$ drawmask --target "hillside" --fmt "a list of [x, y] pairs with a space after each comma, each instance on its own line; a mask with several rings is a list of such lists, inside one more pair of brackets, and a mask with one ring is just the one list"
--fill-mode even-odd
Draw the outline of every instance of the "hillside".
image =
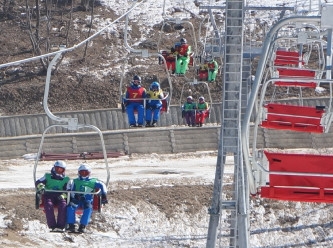
[[[120, 97], [120, 91], [123, 91], [124, 87], [120, 90], [120, 83], [123, 79], [123, 85], [127, 84], [135, 74], [139, 74], [143, 79], [143, 86], [148, 87], [152, 81], [158, 80], [161, 84], [163, 90], [170, 91], [166, 72], [162, 66], [158, 64], [158, 58], [154, 57], [144, 60], [139, 56], [128, 58], [128, 53], [124, 48], [124, 18], [122, 21], [102, 34], [97, 36], [85, 46], [81, 46], [65, 55], [61, 62], [53, 72], [48, 102], [51, 112], [88, 109], [117, 108]], [[90, 10], [86, 10], [79, 4], [72, 6], [68, 3], [58, 2], [58, 5], [53, 4], [51, 15], [47, 11], [46, 6], [42, 4], [40, 8], [41, 20], [34, 18], [36, 13], [31, 12], [32, 17], [31, 22], [27, 21], [24, 1], [19, 0], [5, 12], [0, 12], [0, 28], [2, 32], [0, 43], [2, 47], [0, 54], [0, 63], [7, 63], [54, 51], [51, 47], [57, 47], [64, 44], [68, 47], [72, 47], [120, 16], [113, 9], [96, 2], [94, 9], [90, 5]], [[7, 67], [0, 70], [0, 115], [33, 114], [44, 112], [42, 104], [46, 79], [47, 59], [42, 59]], [[158, 42], [168, 49], [184, 35], [190, 43], [193, 40], [188, 29], [177, 30], [168, 25], [161, 39], [159, 35], [162, 23], [142, 28], [138, 22], [130, 20], [127, 42], [136, 49], [148, 49], [152, 52], [156, 52]], [[192, 81], [195, 77], [193, 67], [185, 78], [172, 77], [173, 100], [171, 104], [179, 104], [183, 82]], [[213, 101], [221, 101], [221, 83], [210, 84], [210, 89]], [[192, 16], [191, 21], [197, 31], [203, 16], [186, 13]], [[194, 96], [199, 97], [204, 89], [192, 90]], [[180, 13], [179, 9], [175, 8], [170, 10], [172, 14]], [[126, 68], [125, 77], [122, 76], [122, 67]], [[93, 19], [92, 26], [90, 20], [93, 12]], [[31, 10], [35, 4], [31, 1]], [[47, 21], [49, 15], [51, 22]]]

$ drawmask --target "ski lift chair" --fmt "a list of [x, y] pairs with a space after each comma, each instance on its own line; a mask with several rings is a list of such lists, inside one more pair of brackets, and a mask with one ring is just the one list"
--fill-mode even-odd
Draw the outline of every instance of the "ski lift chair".
[[[166, 62], [166, 67], [167, 65], [168, 70], [174, 73], [176, 69], [177, 51], [179, 51], [181, 44], [180, 42], [175, 42], [175, 44], [173, 48], [172, 47], [170, 51], [164, 50], [159, 51], [164, 58]], [[189, 61], [189, 66], [193, 66], [194, 64], [194, 52], [191, 52], [189, 55], [190, 60]], [[159, 58], [159, 63], [160, 65], [164, 64], [164, 63], [163, 59]]]
[[[95, 126], [86, 124], [79, 124], [77, 118], [65, 118], [56, 116], [49, 110], [48, 105], [48, 98], [51, 79], [51, 70], [54, 65], [61, 55], [61, 53], [57, 53], [50, 63], [47, 70], [47, 74], [45, 87], [43, 103], [44, 109], [48, 117], [53, 120], [57, 123], [49, 126], [44, 129], [37, 154], [33, 171], [33, 178], [35, 183], [37, 179], [37, 172], [38, 162], [40, 159], [42, 152], [43, 145], [46, 134], [51, 128], [57, 127], [61, 127], [71, 131], [77, 131], [81, 128], [89, 128], [94, 130], [98, 133], [100, 138], [103, 155], [106, 167], [106, 177], [105, 184], [107, 188], [110, 178], [110, 173], [107, 159], [107, 155], [104, 141], [102, 132]], [[44, 209], [43, 195], [36, 187], [35, 205], [36, 209], [42, 208]], [[101, 200], [100, 191], [89, 193], [94, 195], [94, 197], [97, 197], [94, 204], [95, 204], [94, 208], [100, 212], [101, 206]], [[46, 192], [57, 192], [68, 193], [67, 202], [70, 199], [68, 191], [46, 190]], [[77, 192], [82, 193], [83, 192]]]
[[[164, 98], [158, 100], [161, 100], [162, 104], [161, 112], [167, 112], [168, 114], [169, 108], [169, 93], [164, 91], [163, 90]], [[144, 109], [146, 105], [148, 103], [145, 103], [151, 99], [147, 98], [141, 98], [131, 99], [125, 98], [125, 95], [123, 95], [122, 99], [122, 112], [125, 113], [126, 111], [126, 107], [124, 103], [125, 101], [138, 100], [143, 100], [144, 102]], [[137, 114], [137, 112], [135, 109], [135, 114]]]
[[[302, 53], [298, 51], [285, 50], [277, 48], [278, 49], [273, 50], [274, 55], [273, 64], [274, 71], [271, 78], [264, 83], [261, 90], [261, 95], [259, 107], [260, 108], [259, 113], [263, 113], [262, 117], [261, 127], [266, 128], [316, 133], [322, 133], [326, 131], [327, 114], [324, 106], [303, 106], [303, 99], [300, 99], [300, 104], [298, 105], [283, 104], [271, 102], [267, 104], [264, 104], [264, 98], [268, 85], [273, 85], [274, 87], [273, 96], [275, 96], [277, 89], [282, 87], [286, 88], [288, 94], [291, 88], [299, 89], [299, 98], [302, 98], [302, 89], [309, 88], [315, 89], [319, 84], [325, 80], [317, 77], [318, 69], [308, 69], [303, 67], [304, 63]], [[302, 43], [298, 46], [301, 52], [302, 50]], [[317, 50], [319, 54], [322, 52], [319, 48]], [[320, 54], [318, 58], [322, 58]]]
[[[208, 119], [210, 118], [210, 113], [212, 105], [212, 100], [209, 86], [207, 82], [198, 81], [195, 79], [191, 82], [185, 82], [183, 85], [180, 98], [180, 111], [182, 115], [182, 118], [184, 118], [183, 106], [183, 102], [185, 102], [185, 100], [183, 100], [185, 94], [184, 95], [185, 89], [186, 87], [198, 85], [203, 85], [207, 92], [207, 93], [201, 95], [205, 95], [209, 97], [205, 97], [206, 101], [207, 102], [209, 107], [208, 108], [203, 117], [204, 118], [204, 122]], [[197, 115], [197, 111], [195, 109], [195, 116]]]
[[208, 79], [208, 70], [206, 69], [200, 69], [200, 67], [197, 71], [197, 76], [199, 81], [207, 81]]
[[[53, 190], [46, 190], [43, 192], [37, 191], [35, 195], [35, 207], [37, 210], [40, 209], [44, 211], [45, 213], [44, 206], [45, 202], [44, 201], [44, 194], [48, 192], [63, 193], [67, 193], [67, 205], [69, 204], [70, 198], [70, 193], [89, 194], [93, 194], [93, 210], [99, 212], [97, 213], [101, 213], [102, 207], [102, 201], [100, 191], [100, 189], [95, 189], [95, 192], [88, 193], [76, 191]], [[82, 214], [83, 212], [83, 208], [81, 207], [77, 209], [76, 213], [78, 214]], [[54, 206], [54, 210], [57, 211], [57, 206]]]
[[[166, 50], [162, 50], [161, 53], [161, 54], [164, 58], [166, 62], [167, 69], [173, 73], [175, 72], [176, 61], [176, 57], [174, 53], [175, 52], [170, 51], [170, 52]], [[159, 65], [163, 65], [164, 63], [163, 58], [162, 60], [159, 56]]]
[[[204, 68], [200, 65], [197, 70], [196, 72], [197, 76], [197, 79], [200, 81], [207, 81], [208, 79], [208, 68], [204, 67], [206, 68]], [[202, 65], [202, 60], [201, 63]]]
[[267, 178], [267, 182], [260, 186], [259, 192], [261, 197], [266, 198], [280, 200], [325, 203], [333, 203], [333, 167], [331, 166], [333, 161], [333, 155], [303, 154], [264, 151], [265, 159], [267, 163], [267, 169], [264, 170], [268, 176]]

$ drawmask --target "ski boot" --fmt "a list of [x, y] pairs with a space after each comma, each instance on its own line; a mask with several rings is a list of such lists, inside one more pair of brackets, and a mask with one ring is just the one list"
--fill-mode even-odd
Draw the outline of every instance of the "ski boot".
[[81, 224], [80, 225], [78, 229], [78, 232], [81, 233], [85, 233], [86, 229], [85, 231], [86, 226]]

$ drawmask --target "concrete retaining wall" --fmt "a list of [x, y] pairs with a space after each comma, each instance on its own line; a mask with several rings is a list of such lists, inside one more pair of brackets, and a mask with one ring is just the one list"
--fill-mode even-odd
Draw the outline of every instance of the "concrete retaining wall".
[[[79, 111], [72, 112], [54, 113], [57, 117], [65, 118], [78, 118], [78, 122], [81, 124], [88, 124], [96, 126], [102, 131], [125, 129], [129, 127], [126, 113], [122, 113], [120, 109], [98, 109], [100, 110]], [[45, 128], [56, 123], [45, 114], [40, 114], [38, 115], [5, 116], [0, 116], [0, 137], [10, 137], [39, 134], [42, 134]], [[170, 110], [169, 113], [162, 113], [161, 116], [159, 126], [164, 127], [175, 125], [183, 125], [184, 121], [181, 115], [181, 111], [180, 106], [170, 106]], [[210, 117], [207, 121], [207, 123], [220, 123], [221, 117], [221, 104], [213, 104]], [[63, 133], [61, 126], [50, 130], [50, 133]], [[79, 130], [84, 132], [89, 130]]]
[[[220, 137], [220, 126], [213, 125], [200, 128], [174, 127], [144, 128], [140, 129], [128, 129], [103, 132], [103, 137], [107, 152], [123, 152], [127, 154], [136, 153], [158, 153], [162, 154], [213, 150], [217, 150]], [[257, 148], [279, 148], [283, 149], [300, 148], [306, 148], [323, 149], [332, 147], [333, 133], [332, 129], [328, 134], [316, 134], [264, 129], [259, 129], [257, 140]], [[47, 153], [70, 153], [93, 152], [102, 152], [100, 136], [96, 133], [87, 132], [83, 133], [47, 134], [43, 144], [42, 150]], [[0, 159], [4, 159], [17, 158], [28, 153], [37, 153], [41, 140], [41, 135], [31, 135], [18, 137], [0, 138]], [[249, 139], [251, 147], [253, 141], [252, 132]]]
[[[217, 150], [220, 137], [220, 124], [216, 124], [221, 120], [220, 105], [214, 105], [211, 117], [207, 125], [201, 128], [189, 128], [178, 126], [183, 124], [179, 106], [172, 106], [169, 114], [164, 113], [161, 118], [161, 127], [153, 128], [127, 129], [127, 116], [118, 109], [88, 111], [68, 113], [61, 113], [56, 116], [75, 117], [79, 117], [79, 123], [91, 124], [96, 126], [102, 130], [107, 151], [110, 152], [116, 151], [128, 154], [135, 153], [169, 153], [190, 152], [210, 150]], [[41, 140], [41, 134], [47, 126], [51, 124], [47, 115], [29, 115], [25, 116], [1, 117], [0, 130], [1, 128], [0, 147], [0, 159], [18, 158], [26, 153], [37, 153]], [[333, 129], [331, 128], [329, 133], [325, 134], [316, 134], [286, 131], [263, 129], [259, 129], [257, 141], [257, 147], [262, 148], [305, 148], [324, 149], [332, 146], [333, 136]], [[48, 133], [44, 141], [43, 147], [43, 151], [47, 153], [74, 153], [102, 151], [100, 138], [98, 134], [86, 129], [77, 133], [59, 128], [55, 128]], [[326, 105], [325, 101], [321, 100], [314, 100], [308, 105]], [[252, 132], [251, 130], [249, 141], [252, 147]]]
[[[137, 129], [110, 131], [103, 132], [103, 138], [107, 152], [124, 152], [125, 154], [138, 153], [154, 153], [165, 154], [185, 152], [191, 152], [209, 150], [216, 150], [219, 138], [220, 127], [215, 126], [210, 127], [196, 128], [176, 127], [178, 128], [163, 128]], [[50, 134], [46, 135], [42, 147], [42, 151], [46, 153], [70, 153], [93, 152], [102, 152], [101, 139], [97, 133], [87, 132], [83, 133]], [[0, 159], [4, 159], [17, 158], [25, 154], [32, 153], [37, 153], [41, 140], [41, 135], [26, 136], [5, 138], [0, 138]]]

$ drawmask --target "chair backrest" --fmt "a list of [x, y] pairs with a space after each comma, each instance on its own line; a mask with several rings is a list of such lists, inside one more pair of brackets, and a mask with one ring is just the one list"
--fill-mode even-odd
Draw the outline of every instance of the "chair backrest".
[[304, 62], [299, 60], [301, 59], [300, 58], [299, 53], [295, 51], [291, 51], [277, 50], [275, 54], [275, 58], [274, 63], [275, 66], [281, 66], [294, 65], [298, 65], [300, 61], [304, 64]]

